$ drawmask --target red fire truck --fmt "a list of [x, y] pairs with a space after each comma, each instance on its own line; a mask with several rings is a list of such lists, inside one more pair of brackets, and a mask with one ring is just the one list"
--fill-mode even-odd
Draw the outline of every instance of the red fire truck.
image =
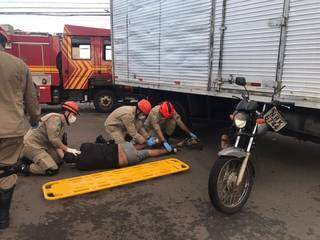
[[102, 112], [106, 112], [110, 111], [114, 104], [115, 100], [112, 79], [112, 58], [111, 49], [110, 30], [105, 29], [93, 28], [79, 26], [65, 25], [63, 35], [52, 35], [45, 33], [30, 33], [18, 31], [8, 31], [10, 39], [6, 49], [6, 51], [24, 60], [31, 70], [34, 83], [37, 85], [40, 97], [39, 98], [40, 102], [44, 104], [58, 104], [65, 100], [84, 101], [93, 101], [97, 111]]

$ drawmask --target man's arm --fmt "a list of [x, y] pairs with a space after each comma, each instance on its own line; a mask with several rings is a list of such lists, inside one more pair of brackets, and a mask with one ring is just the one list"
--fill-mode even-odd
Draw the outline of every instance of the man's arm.
[[144, 137], [146, 139], [150, 138], [149, 137], [149, 135], [147, 131], [144, 127], [141, 127], [138, 132], [138, 133]]
[[61, 149], [59, 148], [55, 150], [57, 151], [56, 152], [61, 159], [65, 158], [64, 157], [65, 152]]
[[157, 129], [156, 128], [156, 133], [160, 142], [164, 142], [165, 140], [164, 136], [160, 127]]
[[160, 142], [163, 142], [165, 139], [160, 126], [159, 123], [159, 121], [158, 116], [154, 113], [150, 113], [148, 117], [149, 119], [150, 117], [150, 124], [155, 132]]
[[138, 133], [136, 127], [134, 123], [134, 119], [131, 117], [125, 115], [125, 116], [121, 117], [123, 118], [121, 119], [129, 135], [133, 138], [140, 144], [142, 144], [146, 142], [146, 140], [142, 135]]
[[194, 139], [198, 139], [198, 137], [193, 133], [189, 130], [189, 129], [184, 123], [181, 119], [180, 115], [177, 114], [176, 121], [177, 121], [177, 125], [178, 125], [180, 129], [190, 136], [190, 137]]
[[47, 131], [48, 139], [55, 149], [61, 149], [66, 152], [68, 147], [62, 143], [61, 138], [60, 140], [59, 134], [61, 127], [61, 120], [58, 118], [60, 117], [51, 117], [45, 122]]
[[32, 126], [38, 123], [40, 116], [41, 111], [38, 100], [37, 96], [37, 92], [33, 82], [32, 79], [31, 74], [28, 68], [26, 67], [25, 68], [26, 85], [24, 93], [24, 102], [25, 108], [30, 118], [30, 122], [31, 126]]
[[177, 118], [177, 124], [181, 130], [188, 134], [189, 132], [190, 134], [190, 131], [186, 125], [185, 125], [181, 119], [180, 117], [178, 120]]
[[163, 155], [168, 154], [167, 150], [165, 149], [150, 149], [148, 150], [149, 156], [150, 157], [155, 157]]

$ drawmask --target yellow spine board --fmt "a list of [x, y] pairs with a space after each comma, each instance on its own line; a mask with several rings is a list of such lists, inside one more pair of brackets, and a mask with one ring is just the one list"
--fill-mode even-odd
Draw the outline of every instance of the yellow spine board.
[[74, 196], [116, 187], [159, 177], [180, 172], [186, 171], [190, 168], [188, 165], [177, 159], [172, 158], [168, 159], [147, 163], [119, 169], [106, 171], [77, 177], [65, 179], [49, 182], [43, 185], [42, 188], [45, 199], [50, 200], [55, 200]]

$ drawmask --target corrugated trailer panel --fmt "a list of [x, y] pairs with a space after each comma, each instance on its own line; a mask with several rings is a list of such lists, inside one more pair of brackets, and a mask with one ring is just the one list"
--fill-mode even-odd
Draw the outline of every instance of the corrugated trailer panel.
[[129, 51], [129, 82], [141, 82], [141, 84], [158, 84], [159, 80], [159, 49], [160, 45], [159, 41], [160, 27], [159, 17], [160, 11], [160, 1], [156, 0], [129, 0], [128, 10], [129, 24], [128, 29]]
[[[114, 72], [116, 77], [116, 83], [149, 88], [224, 97], [229, 97], [240, 92], [242, 88], [228, 82], [231, 77], [244, 76], [249, 83], [261, 83], [260, 87], [248, 87], [253, 91], [252, 98], [261, 101], [269, 101], [274, 88], [282, 85], [275, 81], [280, 80], [282, 84], [287, 86], [282, 92], [280, 97], [281, 101], [292, 101], [298, 106], [315, 107], [320, 109], [320, 2], [316, 0], [204, 0], [195, 1], [187, 0], [143, 0], [139, 1], [131, 0], [113, 0], [112, 6], [114, 45]], [[211, 31], [211, 20], [213, 24], [213, 43], [210, 49]], [[206, 88], [210, 79], [212, 89]], [[289, 21], [284, 18], [289, 12]], [[212, 66], [210, 66], [210, 56], [212, 56]]]
[[128, 81], [128, 62], [127, 53], [128, 55], [127, 48], [127, 0], [123, 1], [113, 1], [112, 10], [113, 12], [112, 23], [114, 31], [113, 32], [113, 57], [114, 67], [113, 72], [114, 70], [116, 80], [118, 79], [122, 81]]
[[[221, 30], [222, 18], [223, 0], [216, 0], [215, 4], [214, 17], [214, 22], [213, 49], [213, 53], [212, 72], [212, 85], [216, 84], [218, 80], [219, 62], [220, 52]], [[219, 86], [215, 86], [216, 88], [213, 88], [214, 90]]]
[[196, 89], [207, 89], [209, 65], [209, 48], [211, 5], [211, 0], [174, 0], [161, 0], [161, 21], [160, 52], [160, 84], [171, 85], [178, 87]]
[[307, 100], [311, 102], [320, 102], [320, 0], [291, 0], [290, 5], [289, 20], [288, 24], [286, 45], [282, 80], [282, 84], [286, 86], [282, 92], [282, 97], [292, 99], [296, 99]]
[[[269, 0], [265, 1], [257, 0], [229, 0], [226, 2], [225, 23], [225, 31], [223, 41], [222, 70], [222, 80], [229, 79], [231, 74], [233, 77], [242, 76], [246, 78], [248, 82], [258, 83], [262, 85], [255, 90], [263, 92], [271, 91], [276, 79], [276, 72], [280, 39], [282, 15], [283, 15], [283, 0]], [[218, 0], [216, 11], [216, 31], [220, 31], [222, 6], [222, 0]], [[220, 36], [218, 37], [216, 32], [215, 46], [215, 61], [219, 57], [218, 53], [220, 49]], [[221, 86], [223, 88], [232, 88], [236, 86], [226, 83]], [[213, 71], [214, 79], [219, 78], [218, 71]], [[218, 68], [218, 62], [214, 61], [215, 65], [214, 69]]]

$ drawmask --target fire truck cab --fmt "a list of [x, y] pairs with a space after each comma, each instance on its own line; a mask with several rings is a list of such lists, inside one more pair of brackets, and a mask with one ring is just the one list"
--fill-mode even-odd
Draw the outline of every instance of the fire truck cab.
[[18, 31], [9, 31], [10, 41], [6, 47], [6, 51], [24, 60], [29, 67], [31, 71], [34, 83], [37, 85], [39, 93], [39, 102], [45, 104], [59, 104], [66, 100], [71, 100], [84, 102], [93, 101], [97, 111], [102, 112], [107, 112], [111, 110], [115, 103], [115, 95], [113, 90], [112, 73], [112, 58], [111, 49], [110, 30], [69, 25], [65, 25], [63, 34], [53, 35], [45, 33], [34, 33]]

